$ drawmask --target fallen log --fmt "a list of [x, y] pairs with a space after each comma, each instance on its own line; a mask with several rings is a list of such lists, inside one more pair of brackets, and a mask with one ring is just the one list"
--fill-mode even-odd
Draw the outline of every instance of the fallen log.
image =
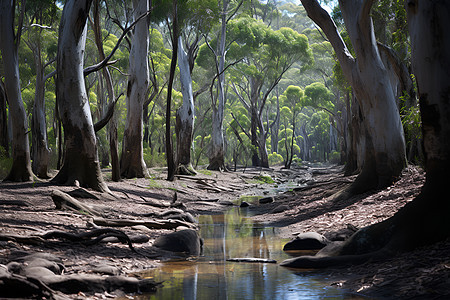
[[175, 220], [171, 219], [167, 220], [143, 220], [121, 219], [113, 219], [97, 218], [93, 219], [94, 224], [101, 226], [118, 227], [125, 227], [129, 226], [142, 225], [147, 227], [151, 229], [175, 229], [178, 227], [183, 226], [189, 228], [195, 228], [196, 226], [191, 223], [179, 220]]
[[277, 261], [272, 259], [254, 258], [229, 258], [225, 260], [227, 261], [236, 262], [240, 262], [257, 263], [277, 263]]

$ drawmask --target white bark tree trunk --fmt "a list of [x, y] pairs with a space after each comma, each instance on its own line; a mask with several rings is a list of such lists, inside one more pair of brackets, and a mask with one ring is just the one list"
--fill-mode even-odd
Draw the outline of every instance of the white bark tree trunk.
[[181, 35], [178, 39], [178, 63], [180, 71], [181, 90], [183, 97], [183, 102], [181, 107], [177, 110], [176, 117], [177, 154], [177, 173], [186, 174], [190, 174], [192, 175], [196, 173], [193, 168], [191, 162], [191, 147], [193, 139], [194, 119], [194, 105], [191, 76], [188, 56], [183, 47], [182, 39]]
[[217, 85], [218, 91], [217, 107], [213, 102], [212, 126], [211, 147], [211, 151], [209, 157], [209, 164], [208, 169], [213, 170], [221, 170], [225, 169], [225, 146], [223, 132], [223, 125], [225, 101], [225, 93], [224, 91], [225, 77], [223, 73], [225, 65], [225, 53], [226, 29], [227, 17], [226, 12], [229, 4], [228, 0], [223, 0], [223, 12], [221, 18], [221, 34], [218, 52], [219, 56], [218, 73], [219, 73]]
[[352, 188], [351, 193], [360, 193], [366, 190], [391, 184], [394, 179], [399, 176], [406, 163], [404, 138], [402, 125], [387, 71], [382, 62], [379, 53], [374, 34], [370, 11], [373, 1], [365, 0], [339, 1], [346, 27], [356, 54], [356, 59], [352, 57], [338, 32], [334, 23], [326, 11], [322, 9], [316, 0], [301, 0], [309, 17], [320, 26], [330, 41], [340, 62], [344, 75], [351, 85], [362, 110], [367, 133], [366, 138], [366, 148], [363, 169]]
[[39, 178], [49, 178], [48, 171], [49, 156], [50, 152], [48, 148], [46, 120], [45, 113], [45, 81], [44, 70], [41, 58], [41, 47], [38, 40], [38, 45], [34, 50], [36, 69], [36, 83], [34, 104], [33, 108], [32, 123], [32, 170]]
[[[136, 24], [134, 31], [129, 59], [129, 75], [127, 93], [127, 118], [124, 135], [120, 165], [121, 172], [121, 176], [125, 178], [144, 177], [148, 174], [147, 170], [143, 157], [143, 104], [146, 99], [149, 80], [148, 54], [149, 40], [149, 24], [147, 19]], [[148, 0], [133, 0], [134, 15], [135, 19], [149, 10]]]
[[12, 152], [13, 164], [10, 172], [5, 179], [7, 181], [31, 181], [33, 178], [31, 169], [31, 165], [29, 143], [27, 135], [28, 129], [28, 124], [21, 94], [19, 75], [19, 71], [17, 45], [15, 40], [14, 25], [14, 10], [12, 6], [15, 1], [6, 0], [1, 2], [0, 11], [0, 47], [1, 47], [5, 78], [5, 88], [9, 105], [9, 114], [12, 121]]
[[85, 84], [83, 69], [87, 28], [86, 22], [92, 0], [83, 1], [69, 0], [64, 7], [61, 19], [58, 44], [57, 61], [56, 93], [59, 112], [64, 129], [65, 149], [63, 166], [53, 181], [62, 184], [78, 184], [100, 191], [110, 191], [103, 180], [98, 159], [96, 139]]

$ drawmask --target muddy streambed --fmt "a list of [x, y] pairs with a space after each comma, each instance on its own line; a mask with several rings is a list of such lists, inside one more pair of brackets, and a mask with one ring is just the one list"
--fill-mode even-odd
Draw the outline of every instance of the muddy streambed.
[[[353, 298], [343, 290], [328, 286], [330, 282], [321, 274], [306, 270], [301, 272], [289, 270], [278, 265], [281, 261], [290, 257], [287, 253], [282, 251], [283, 245], [289, 240], [277, 238], [277, 228], [265, 226], [254, 222], [248, 216], [248, 208], [233, 207], [224, 214], [214, 215], [200, 215], [199, 220], [199, 232], [204, 241], [203, 254], [195, 260], [163, 262], [160, 268], [150, 270], [139, 275], [148, 278], [153, 278], [157, 281], [163, 281], [163, 287], [159, 288], [156, 294], [137, 296], [133, 299], [321, 299], [325, 298], [334, 299]], [[255, 263], [226, 261], [228, 258], [260, 258], [277, 261], [275, 263]]]

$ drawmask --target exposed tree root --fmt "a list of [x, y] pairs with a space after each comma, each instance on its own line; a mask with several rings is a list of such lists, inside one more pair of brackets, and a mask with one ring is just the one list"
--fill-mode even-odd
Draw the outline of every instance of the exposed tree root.
[[99, 209], [83, 203], [74, 198], [70, 195], [61, 191], [57, 190], [53, 190], [51, 196], [54, 203], [57, 209], [66, 209], [94, 216], [101, 216], [102, 212]]
[[189, 228], [195, 227], [195, 225], [191, 223], [179, 220], [142, 220], [120, 219], [112, 219], [94, 218], [93, 222], [97, 225], [103, 226], [120, 227], [130, 226], [141, 225], [145, 226], [151, 229], [175, 229], [178, 227], [183, 226]]
[[129, 246], [132, 251], [136, 252], [133, 246], [130, 238], [127, 234], [120, 230], [108, 228], [100, 228], [89, 231], [76, 234], [66, 232], [62, 231], [50, 231], [44, 234], [40, 235], [21, 236], [15, 235], [0, 234], [0, 240], [9, 241], [15, 241], [19, 243], [30, 244], [40, 244], [44, 243], [49, 240], [53, 239], [66, 240], [73, 242], [77, 242], [86, 245], [92, 245], [100, 243], [104, 239], [108, 237], [116, 237], [121, 243], [125, 243]]
[[197, 173], [191, 164], [186, 165], [180, 164], [177, 168], [174, 176], [179, 175], [193, 176], [197, 175]]

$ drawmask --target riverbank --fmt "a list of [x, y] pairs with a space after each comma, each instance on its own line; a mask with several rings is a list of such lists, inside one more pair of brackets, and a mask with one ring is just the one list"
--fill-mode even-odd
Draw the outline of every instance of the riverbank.
[[[172, 255], [150, 247], [155, 239], [178, 228], [195, 227], [190, 221], [188, 213], [195, 218], [202, 214], [218, 214], [244, 201], [250, 204], [246, 209], [254, 221], [277, 227], [280, 238], [292, 238], [299, 233], [313, 231], [320, 233], [331, 239], [343, 239], [359, 228], [381, 221], [391, 216], [401, 207], [417, 195], [424, 181], [424, 173], [418, 168], [409, 168], [404, 171], [402, 177], [388, 189], [365, 194], [335, 204], [330, 196], [352, 182], [353, 177], [343, 177], [342, 167], [310, 165], [290, 170], [278, 167], [271, 169], [240, 169], [236, 172], [212, 172], [202, 169], [196, 177], [179, 176], [173, 183], [165, 181], [165, 169], [150, 169], [150, 178], [126, 180], [117, 183], [108, 181], [111, 195], [102, 195], [88, 190], [88, 198], [82, 198], [78, 192], [75, 197], [108, 219], [125, 220], [149, 220], [163, 224], [160, 229], [139, 225], [119, 227], [128, 236], [145, 238], [139, 243], [133, 243], [136, 252], [132, 251], [127, 244], [109, 242], [85, 245], [64, 240], [52, 240], [39, 243], [26, 243], [18, 240], [0, 241], [0, 264], [5, 264], [19, 252], [46, 252], [62, 259], [65, 274], [95, 274], [99, 266], [113, 267], [114, 272], [125, 276], [160, 266], [160, 261]], [[377, 298], [447, 298], [450, 293], [450, 242], [443, 243], [400, 255], [381, 262], [369, 262], [364, 265], [319, 271], [332, 279], [330, 284], [338, 288], [344, 288], [356, 293]], [[78, 213], [56, 209], [52, 196], [56, 190], [71, 194], [77, 188], [54, 186], [46, 182], [35, 182], [22, 184], [0, 183], [0, 233], [5, 236], [37, 236], [49, 231], [84, 232], [97, 228], [95, 222], [96, 217], [86, 212]], [[115, 293], [98, 293], [89, 296], [92, 300], [111, 296]], [[69, 297], [86, 299], [87, 295], [81, 294]], [[178, 213], [178, 221], [168, 221], [166, 221]], [[267, 198], [264, 204], [258, 204], [261, 197]], [[105, 178], [110, 176], [108, 170], [104, 170]], [[115, 296], [124, 296], [119, 291]]]

